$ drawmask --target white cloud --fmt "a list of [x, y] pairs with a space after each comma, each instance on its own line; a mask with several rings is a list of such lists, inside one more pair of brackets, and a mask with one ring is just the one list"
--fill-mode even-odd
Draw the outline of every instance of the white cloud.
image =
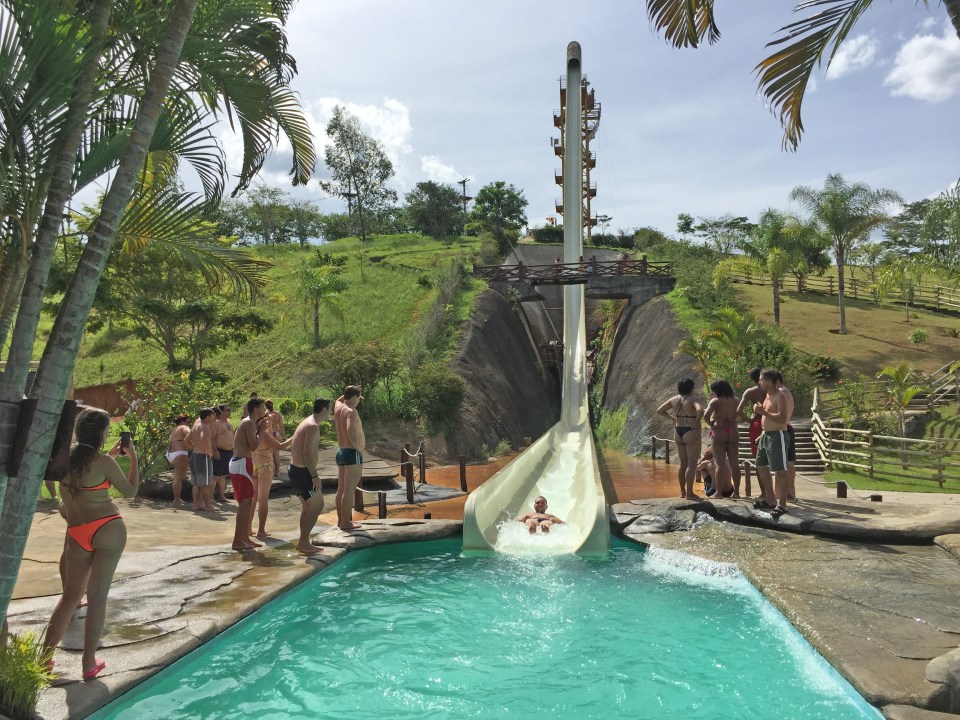
[[851, 37], [845, 40], [838, 50], [824, 76], [831, 80], [839, 78], [867, 68], [874, 62], [879, 48], [879, 41], [872, 36], [864, 34]]
[[384, 98], [382, 105], [362, 105], [351, 102], [347, 102], [335, 97], [323, 97], [311, 104], [310, 108], [319, 123], [314, 129], [319, 152], [328, 141], [325, 132], [325, 127], [337, 105], [343, 106], [353, 115], [357, 117], [366, 132], [382, 144], [386, 153], [394, 165], [398, 165], [403, 156], [412, 152], [410, 141], [412, 130], [409, 110], [401, 101], [388, 97]]
[[445, 164], [438, 156], [432, 155], [421, 157], [421, 171], [426, 174], [427, 179], [435, 182], [452, 184], [460, 180], [463, 176], [451, 165]]
[[927, 34], [913, 36], [899, 50], [894, 61], [894, 65], [883, 84], [893, 86], [892, 95], [901, 95], [934, 103], [942, 102], [960, 94], [960, 41], [951, 26], [947, 25], [941, 37]]

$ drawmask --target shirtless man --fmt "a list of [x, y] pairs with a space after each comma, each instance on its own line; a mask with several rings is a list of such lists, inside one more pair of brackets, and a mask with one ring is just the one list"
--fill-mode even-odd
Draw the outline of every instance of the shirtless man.
[[[787, 427], [788, 437], [788, 449], [787, 453], [788, 463], [789, 482], [788, 499], [796, 501], [795, 485], [796, 469], [796, 442], [795, 431], [792, 425], [788, 423]], [[783, 384], [784, 381], [782, 373], [779, 374], [780, 389], [781, 393], [788, 396], [792, 408], [794, 401], [791, 391]]]
[[216, 512], [217, 510], [212, 501], [213, 485], [213, 461], [218, 459], [219, 455], [214, 445], [214, 439], [216, 416], [213, 408], [203, 408], [190, 433], [189, 440], [193, 448], [190, 458], [190, 469], [193, 486], [192, 495], [194, 511], [203, 511]]
[[534, 501], [534, 512], [529, 512], [517, 517], [517, 521], [526, 524], [530, 534], [535, 534], [538, 527], [541, 529], [542, 533], [549, 533], [551, 527], [555, 524], [563, 524], [562, 520], [552, 514], [546, 513], [547, 505], [547, 499], [543, 496], [538, 496]]
[[352, 521], [352, 501], [362, 475], [362, 454], [365, 449], [365, 439], [360, 418], [356, 410], [357, 405], [363, 399], [360, 387], [351, 385], [346, 387], [344, 393], [335, 403], [334, 420], [339, 445], [336, 457], [336, 463], [338, 467], [338, 487], [336, 497], [336, 504], [338, 515], [338, 527], [345, 531], [358, 529], [362, 527]]
[[215, 408], [219, 411], [214, 438], [214, 444], [220, 457], [213, 463], [214, 483], [213, 497], [216, 502], [223, 504], [231, 504], [225, 495], [226, 478], [229, 473], [229, 463], [232, 456], [235, 431], [230, 421], [231, 409], [228, 404], [222, 404]]
[[312, 544], [309, 536], [324, 506], [322, 487], [317, 468], [318, 454], [319, 424], [330, 418], [330, 400], [318, 398], [313, 401], [313, 413], [308, 417], [299, 423], [291, 438], [291, 459], [288, 468], [288, 477], [302, 503], [302, 509], [300, 519], [300, 537], [295, 548], [304, 555], [314, 555], [322, 551]]
[[[787, 512], [787, 502], [789, 487], [789, 477], [787, 456], [789, 437], [786, 429], [793, 412], [793, 397], [780, 391], [780, 372], [774, 369], [764, 369], [760, 375], [760, 386], [766, 394], [764, 402], [754, 404], [754, 413], [761, 416], [763, 432], [759, 440], [756, 460], [758, 479], [761, 487], [762, 495], [753, 505], [757, 508], [772, 508], [771, 514], [774, 518], [778, 518]], [[771, 473], [771, 469], [776, 480], [776, 493], [775, 497]]]
[[757, 443], [762, 431], [761, 417], [759, 415], [749, 416], [746, 411], [751, 410], [758, 403], [762, 403], [767, 395], [760, 385], [760, 376], [761, 370], [758, 366], [750, 371], [749, 376], [756, 385], [744, 391], [737, 410], [738, 414], [749, 423], [749, 436], [752, 456], [756, 457], [758, 449]]
[[258, 448], [260, 441], [257, 424], [265, 412], [263, 401], [254, 396], [245, 406], [245, 416], [236, 428], [233, 445], [233, 456], [229, 464], [230, 477], [238, 507], [236, 518], [235, 536], [232, 546], [234, 550], [243, 551], [263, 546], [252, 540], [250, 531], [253, 514], [253, 499], [255, 495], [253, 479], [253, 452]]

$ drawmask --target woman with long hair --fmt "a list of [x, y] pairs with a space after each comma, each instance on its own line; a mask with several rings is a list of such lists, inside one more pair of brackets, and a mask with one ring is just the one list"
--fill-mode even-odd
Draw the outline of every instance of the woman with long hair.
[[[108, 491], [113, 486], [125, 497], [135, 497], [139, 483], [137, 456], [132, 442], [123, 448], [119, 442], [106, 453], [101, 452], [110, 432], [110, 416], [104, 411], [92, 407], [79, 412], [75, 425], [75, 443], [71, 449], [68, 475], [61, 481], [63, 512], [68, 524], [68, 536], [65, 552], [65, 578], [63, 594], [52, 614], [43, 643], [51, 649], [58, 644], [68, 628], [74, 611], [83, 596], [87, 593], [87, 613], [85, 621], [82, 673], [84, 680], [94, 679], [104, 668], [106, 664], [95, 656], [104, 625], [107, 598], [113, 576], [126, 542], [126, 527]], [[126, 454], [131, 462], [129, 471], [125, 476], [115, 459], [118, 454]]]
[[678, 394], [670, 398], [657, 408], [657, 413], [673, 419], [675, 423], [675, 441], [679, 457], [678, 478], [681, 490], [680, 497], [688, 499], [696, 498], [693, 488], [696, 471], [696, 461], [701, 451], [701, 421], [703, 414], [703, 406], [692, 396], [695, 384], [691, 378], [684, 378], [677, 383]]
[[175, 425], [170, 434], [166, 458], [172, 466], [174, 471], [173, 488], [174, 506], [180, 506], [184, 504], [181, 496], [183, 481], [187, 476], [189, 469], [188, 451], [190, 450], [187, 439], [191, 430], [190, 419], [188, 415], [181, 413], [174, 420]]
[[739, 462], [738, 406], [739, 400], [729, 382], [723, 379], [717, 379], [709, 386], [713, 395], [706, 409], [704, 420], [712, 429], [713, 454], [717, 467], [717, 476], [715, 480], [715, 497], [741, 497], [739, 492], [741, 477]]

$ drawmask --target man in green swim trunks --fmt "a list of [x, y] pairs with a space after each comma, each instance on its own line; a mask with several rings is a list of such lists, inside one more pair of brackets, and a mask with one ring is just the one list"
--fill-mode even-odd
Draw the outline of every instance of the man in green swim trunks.
[[355, 491], [361, 480], [363, 459], [362, 454], [365, 448], [365, 439], [360, 418], [355, 408], [363, 398], [359, 386], [350, 385], [345, 388], [344, 393], [335, 403], [334, 422], [339, 446], [336, 456], [336, 463], [338, 467], [338, 486], [336, 498], [338, 517], [338, 527], [345, 531], [359, 529], [361, 525], [353, 523], [352, 514], [352, 503]]
[[[787, 428], [793, 412], [793, 397], [781, 391], [781, 375], [777, 369], [764, 369], [760, 376], [760, 386], [767, 394], [763, 402], [754, 404], [754, 413], [761, 416], [763, 432], [759, 439], [756, 467], [762, 495], [754, 504], [755, 509], [770, 509], [773, 517], [778, 518], [787, 512], [787, 501], [789, 490], [788, 450], [789, 442]], [[771, 470], [776, 482], [774, 486]]]

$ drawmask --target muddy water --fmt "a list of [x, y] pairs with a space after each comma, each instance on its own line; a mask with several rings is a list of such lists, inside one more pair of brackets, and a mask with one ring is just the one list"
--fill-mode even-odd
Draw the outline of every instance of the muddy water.
[[[599, 450], [600, 470], [604, 480], [612, 484], [619, 502], [627, 502], [634, 499], [661, 497], [671, 497], [679, 494], [679, 487], [676, 475], [677, 466], [643, 457], [633, 457], [611, 450]], [[425, 512], [429, 512], [433, 518], [462, 520], [466, 496], [443, 501], [414, 505], [390, 506], [387, 515], [392, 518], [422, 518]], [[473, 491], [514, 458], [516, 453], [489, 463], [466, 465], [467, 490]], [[429, 467], [426, 472], [426, 480], [429, 484], [456, 488], [460, 487], [458, 466]], [[371, 516], [354, 513], [354, 519], [359, 520], [376, 516], [376, 508]]]

